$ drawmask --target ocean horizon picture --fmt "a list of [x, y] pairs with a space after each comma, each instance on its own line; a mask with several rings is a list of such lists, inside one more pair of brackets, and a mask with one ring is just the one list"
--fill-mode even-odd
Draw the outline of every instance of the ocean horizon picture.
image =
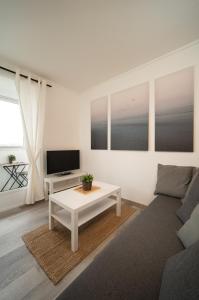
[[168, 75], [158, 79], [155, 82], [155, 150], [158, 151], [185, 152], [193, 152], [193, 124], [194, 102], [194, 72], [193, 67], [190, 67]]
[[149, 103], [149, 83], [144, 83], [114, 94], [111, 97], [111, 150], [137, 150], [144, 151], [148, 150], [148, 125]]
[[107, 96], [102, 98], [98, 99], [91, 102], [91, 149], [107, 149], [108, 143], [107, 139], [108, 139], [107, 133], [108, 127], [108, 122], [107, 117], [108, 119], [107, 110], [108, 100]]

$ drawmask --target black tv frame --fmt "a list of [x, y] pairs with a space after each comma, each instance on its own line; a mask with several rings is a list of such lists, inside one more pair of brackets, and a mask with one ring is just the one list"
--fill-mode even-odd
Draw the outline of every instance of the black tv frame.
[[[55, 174], [59, 176], [71, 174], [71, 171], [80, 169], [80, 150], [47, 150], [46, 153], [46, 169], [47, 175], [50, 175]], [[68, 154], [68, 156], [65, 160], [64, 155], [64, 154]], [[62, 161], [63, 163], [63, 168], [62, 165]]]

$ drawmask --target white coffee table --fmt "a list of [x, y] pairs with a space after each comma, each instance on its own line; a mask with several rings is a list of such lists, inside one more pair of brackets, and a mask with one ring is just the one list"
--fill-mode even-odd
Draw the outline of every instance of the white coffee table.
[[[56, 193], [49, 196], [49, 230], [53, 230], [53, 220], [55, 219], [71, 231], [71, 250], [74, 252], [78, 250], [78, 228], [85, 223], [109, 208], [112, 206], [116, 205], [116, 215], [119, 216], [121, 215], [121, 187], [97, 181], [93, 181], [93, 185], [101, 188], [88, 194], [83, 194], [75, 190], [77, 188], [73, 188]], [[57, 206], [63, 209], [56, 210], [55, 207]], [[109, 197], [113, 195], [116, 196], [114, 199]]]

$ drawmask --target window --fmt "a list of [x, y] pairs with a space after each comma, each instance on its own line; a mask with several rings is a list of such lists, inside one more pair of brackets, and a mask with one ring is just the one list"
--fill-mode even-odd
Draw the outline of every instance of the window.
[[8, 101], [2, 100], [0, 97], [0, 146], [6, 146], [4, 147], [15, 146], [23, 146], [23, 131], [21, 117], [19, 104], [16, 101], [16, 103], [6, 100]]
[[9, 74], [9, 73], [4, 71], [0, 71], [0, 147], [23, 147], [23, 132], [21, 116], [20, 109], [17, 97], [17, 93], [15, 85], [15, 80], [13, 74]]

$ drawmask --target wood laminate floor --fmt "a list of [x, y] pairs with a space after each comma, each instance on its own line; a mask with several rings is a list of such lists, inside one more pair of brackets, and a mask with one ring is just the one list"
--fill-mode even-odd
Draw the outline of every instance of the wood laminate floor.
[[[43, 201], [31, 206], [27, 206], [4, 213], [0, 213], [0, 300], [26, 300], [24, 299], [33, 300], [52, 300], [76, 278], [92, 261], [95, 257], [116, 233], [91, 254], [65, 277], [56, 287], [48, 278], [47, 276], [37, 263], [33, 256], [30, 254], [21, 238], [23, 234], [32, 230], [43, 224], [48, 223], [48, 203]], [[138, 210], [133, 216], [133, 219], [139, 212]], [[128, 220], [123, 226], [129, 222]]]

